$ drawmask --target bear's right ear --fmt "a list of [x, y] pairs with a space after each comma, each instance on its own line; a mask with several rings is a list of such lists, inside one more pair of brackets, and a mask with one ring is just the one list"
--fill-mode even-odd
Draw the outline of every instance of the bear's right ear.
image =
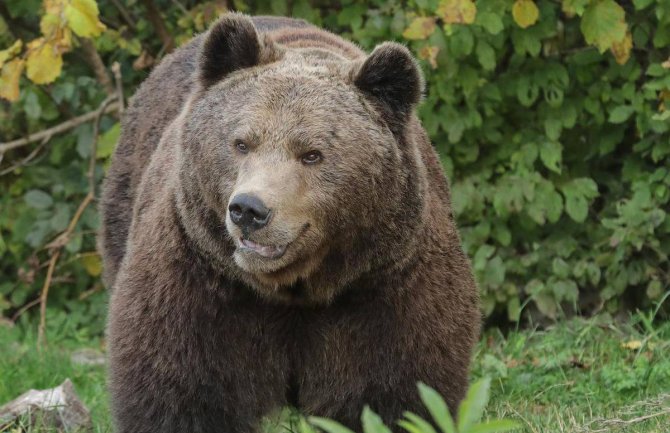
[[203, 87], [207, 88], [220, 81], [232, 72], [276, 60], [279, 56], [279, 50], [269, 39], [261, 40], [250, 18], [242, 14], [236, 13], [231, 13], [224, 16], [213, 25], [205, 36], [205, 40], [200, 51], [199, 66], [199, 81]]
[[405, 123], [420, 100], [424, 89], [424, 81], [419, 66], [407, 48], [397, 43], [386, 42], [377, 46], [369, 56], [361, 63], [356, 63], [352, 71], [354, 84], [362, 91], [377, 101], [379, 106], [392, 127], [397, 128]]

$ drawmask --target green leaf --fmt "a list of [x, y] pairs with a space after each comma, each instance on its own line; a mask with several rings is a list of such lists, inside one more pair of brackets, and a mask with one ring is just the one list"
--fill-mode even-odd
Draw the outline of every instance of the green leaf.
[[558, 140], [561, 134], [563, 125], [562, 120], [554, 117], [550, 117], [544, 120], [544, 124], [545, 128], [545, 132], [548, 138], [552, 140]]
[[273, 14], [286, 16], [289, 13], [288, 6], [287, 2], [284, 0], [270, 0], [270, 6], [273, 13]]
[[492, 12], [481, 11], [477, 15], [475, 23], [481, 25], [485, 30], [491, 34], [496, 35], [500, 33], [504, 28], [504, 26], [500, 15]]
[[96, 157], [100, 159], [101, 158], [106, 158], [112, 155], [119, 137], [120, 133], [120, 123], [118, 122], [105, 132], [105, 133], [100, 136], [97, 146], [96, 151]]
[[533, 294], [532, 298], [541, 313], [551, 319], [556, 319], [558, 312], [558, 305], [554, 298], [550, 294], [546, 293], [538, 293], [534, 295]]
[[635, 111], [634, 107], [625, 105], [621, 105], [616, 107], [610, 111], [609, 122], [612, 123], [617, 124], [625, 122], [631, 115]]
[[575, 221], [580, 223], [585, 221], [588, 214], [588, 206], [590, 200], [598, 195], [597, 185], [592, 179], [586, 178], [578, 178], [571, 181], [561, 187], [565, 200], [565, 209], [569, 216]]
[[559, 142], [549, 141], [545, 141], [540, 144], [540, 158], [545, 166], [550, 170], [560, 174], [561, 173], [562, 151], [562, 146]]
[[474, 426], [468, 433], [502, 433], [521, 428], [522, 426], [517, 422], [509, 420], [494, 420]]
[[28, 90], [25, 96], [24, 101], [24, 110], [27, 116], [32, 119], [37, 120], [41, 117], [42, 109], [40, 105], [38, 95], [32, 91]]
[[390, 429], [383, 423], [382, 418], [369, 408], [369, 406], [365, 406], [361, 417], [363, 429], [363, 433], [392, 433]]
[[354, 433], [352, 430], [341, 424], [333, 420], [326, 418], [316, 417], [311, 417], [307, 418], [309, 422], [322, 430], [328, 433]]
[[521, 76], [518, 80], [516, 90], [517, 97], [519, 101], [522, 105], [526, 107], [530, 107], [537, 99], [539, 95], [540, 90], [536, 83], [532, 82], [528, 76]]
[[476, 52], [480, 65], [486, 70], [492, 70], [496, 67], [496, 62], [495, 53], [492, 47], [487, 43], [481, 40], [477, 44]]
[[37, 189], [34, 189], [27, 192], [24, 197], [24, 200], [28, 206], [37, 209], [44, 209], [48, 208], [53, 204], [53, 200], [51, 196], [45, 192]]
[[562, 10], [567, 14], [565, 15], [571, 16], [575, 15], [582, 16], [586, 7], [589, 3], [589, 0], [562, 0]]
[[456, 433], [456, 429], [447, 404], [437, 391], [423, 383], [419, 381], [418, 388], [421, 399], [431, 415], [433, 419], [443, 433]]
[[636, 9], [639, 10], [646, 8], [654, 2], [654, 0], [633, 0], [633, 3]]
[[406, 425], [409, 424], [413, 425], [419, 433], [437, 433], [434, 427], [428, 422], [422, 418], [415, 414], [411, 412], [404, 412], [404, 416], [409, 420], [405, 422]]
[[510, 298], [507, 303], [507, 313], [508, 319], [512, 322], [516, 322], [520, 319], [521, 309], [519, 296], [517, 295]]
[[467, 393], [466, 397], [460, 405], [458, 413], [458, 431], [462, 433], [469, 432], [472, 427], [481, 420], [486, 406], [488, 402], [491, 378], [486, 378], [481, 379], [471, 386]]
[[398, 425], [409, 433], [423, 433], [419, 427], [411, 422], [406, 420], [400, 420], [396, 422]]
[[613, 0], [593, 0], [586, 9], [583, 15], [580, 27], [587, 43], [596, 46], [601, 53], [611, 48], [614, 43], [622, 42], [626, 36], [627, 26], [625, 19], [625, 10]]

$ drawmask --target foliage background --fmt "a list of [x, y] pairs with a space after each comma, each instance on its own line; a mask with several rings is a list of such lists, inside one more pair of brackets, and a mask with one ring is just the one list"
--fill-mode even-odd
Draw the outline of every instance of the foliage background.
[[[667, 215], [670, 193], [670, 3], [664, 0], [363, 0], [225, 1], [161, 0], [4, 0], [0, 5], [0, 49], [0, 95], [5, 96], [0, 113], [0, 142], [7, 143], [91, 112], [116, 91], [110, 66], [119, 63], [122, 91], [127, 99], [161, 57], [199, 32], [225, 10], [300, 17], [349, 38], [369, 50], [384, 39], [405, 42], [421, 60], [427, 80], [427, 93], [419, 112], [452, 181], [453, 206], [482, 291], [485, 314], [495, 321], [553, 320], [566, 315], [644, 308], [662, 299], [670, 284], [670, 219]], [[94, 245], [98, 219], [94, 201], [78, 217], [77, 210], [90, 192], [89, 179], [99, 185], [119, 134], [118, 113], [113, 110], [97, 121], [84, 122], [66, 132], [0, 154], [0, 318], [29, 321], [37, 316], [41, 294], [47, 286], [49, 324], [71, 330], [83, 337], [102, 334], [106, 295], [99, 280], [101, 264]]]

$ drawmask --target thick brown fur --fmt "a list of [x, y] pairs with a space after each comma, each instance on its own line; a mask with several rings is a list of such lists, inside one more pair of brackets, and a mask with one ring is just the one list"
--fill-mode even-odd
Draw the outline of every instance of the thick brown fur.
[[[293, 405], [305, 413], [329, 417], [360, 430], [360, 412], [367, 403], [389, 424], [407, 410], [423, 413], [415, 387], [420, 380], [439, 390], [453, 411], [466, 392], [471, 352], [479, 334], [480, 319], [477, 290], [451, 214], [449, 189], [434, 150], [413, 111], [421, 96], [423, 82], [414, 60], [404, 46], [383, 43], [368, 56], [351, 43], [298, 20], [228, 14], [201, 36], [166, 58], [138, 90], [125, 116], [122, 136], [105, 183], [101, 207], [103, 226], [99, 240], [105, 267], [105, 282], [112, 287], [108, 329], [111, 401], [116, 430], [122, 433], [177, 432], [247, 432], [255, 430], [261, 418], [284, 405]], [[241, 193], [257, 195], [273, 212], [268, 226], [249, 234], [232, 223], [227, 210], [232, 197]], [[264, 245], [287, 245], [284, 255], [269, 260], [242, 246], [245, 238]], [[301, 156], [316, 149], [324, 156], [316, 165], [305, 165]]]

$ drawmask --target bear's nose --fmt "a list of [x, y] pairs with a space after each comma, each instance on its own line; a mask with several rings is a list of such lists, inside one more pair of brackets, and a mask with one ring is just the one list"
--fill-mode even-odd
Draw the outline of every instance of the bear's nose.
[[244, 231], [251, 231], [260, 229], [267, 225], [269, 221], [271, 212], [259, 198], [250, 194], [237, 194], [231, 201], [229, 205], [229, 212], [232, 222], [240, 227]]

